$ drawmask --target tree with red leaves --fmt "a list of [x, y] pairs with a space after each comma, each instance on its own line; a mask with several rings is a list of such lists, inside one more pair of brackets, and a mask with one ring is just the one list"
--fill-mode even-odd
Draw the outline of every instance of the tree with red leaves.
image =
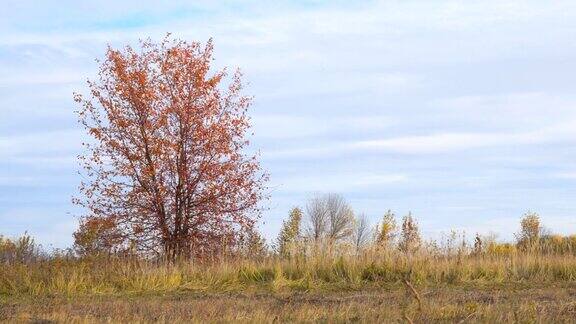
[[171, 40], [168, 35], [162, 42], [142, 41], [138, 52], [129, 46], [121, 50], [108, 48], [96, 81], [88, 81], [91, 96], [87, 99], [75, 93], [75, 101], [82, 106], [78, 112], [79, 120], [94, 140], [85, 144], [87, 154], [78, 156], [87, 176], [80, 186], [81, 196], [73, 201], [87, 209], [88, 213], [83, 220], [99, 219], [114, 227], [116, 232], [121, 233], [123, 244], [143, 254], [161, 256], [173, 261], [178, 258], [200, 257], [218, 254], [234, 246], [242, 235], [251, 231], [260, 213], [259, 203], [265, 196], [265, 186], [268, 176], [261, 168], [256, 155], [247, 155], [244, 150], [248, 144], [245, 135], [250, 126], [247, 112], [251, 98], [242, 95], [241, 73], [237, 71], [228, 79], [226, 69], [212, 72], [209, 66], [212, 60], [213, 46], [211, 39], [204, 47], [200, 43]]

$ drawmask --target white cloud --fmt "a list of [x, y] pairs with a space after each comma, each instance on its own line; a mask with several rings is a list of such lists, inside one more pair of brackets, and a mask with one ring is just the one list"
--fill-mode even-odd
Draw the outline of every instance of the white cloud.
[[305, 137], [309, 138], [321, 135], [332, 135], [337, 134], [341, 136], [348, 133], [355, 132], [382, 130], [387, 128], [397, 123], [394, 119], [388, 116], [340, 116], [335, 114], [331, 116], [302, 115], [278, 114], [276, 115], [256, 115], [252, 118], [255, 136], [258, 140], [271, 139], [280, 139], [301, 138]]
[[414, 136], [380, 140], [373, 140], [357, 142], [352, 146], [362, 149], [374, 149], [390, 151], [402, 153], [415, 154], [442, 153], [461, 150], [503, 145], [536, 144], [541, 141], [542, 137], [537, 133], [511, 134], [471, 133], [446, 133], [421, 136]]
[[525, 92], [521, 93], [509, 93], [493, 95], [471, 95], [445, 99], [435, 100], [431, 103], [433, 111], [439, 115], [446, 117], [451, 122], [457, 122], [469, 125], [477, 125], [486, 128], [513, 130], [520, 129], [548, 127], [571, 120], [576, 120], [576, 97], [568, 94], [554, 94], [543, 92]]
[[281, 190], [289, 192], [352, 192], [364, 190], [374, 187], [391, 185], [401, 183], [408, 180], [407, 176], [403, 174], [393, 174], [367, 173], [359, 171], [357, 172], [340, 172], [328, 174], [302, 175], [294, 176], [278, 179], [273, 178], [272, 186]]
[[31, 85], [40, 84], [48, 84], [71, 83], [77, 83], [86, 79], [87, 72], [77, 71], [61, 71], [53, 73], [44, 73], [38, 74], [33, 72], [31, 73], [13, 73], [0, 77], [0, 88], [10, 86], [10, 87]]
[[436, 154], [481, 148], [498, 147], [507, 147], [521, 145], [532, 145], [548, 143], [555, 143], [565, 141], [573, 141], [576, 136], [576, 119], [548, 127], [531, 131], [515, 133], [488, 133], [443, 133], [426, 135], [394, 137], [383, 139], [353, 141], [355, 142], [336, 142], [314, 147], [286, 149], [268, 152], [262, 155], [266, 158], [279, 158], [315, 156], [315, 157], [330, 156], [337, 154], [381, 151], [408, 154]]
[[6, 160], [16, 158], [28, 158], [33, 161], [37, 159], [50, 158], [60, 158], [64, 155], [76, 152], [81, 149], [81, 142], [85, 135], [82, 131], [78, 129], [72, 130], [65, 130], [35, 133], [31, 133], [24, 135], [5, 136], [0, 138], [0, 159]]

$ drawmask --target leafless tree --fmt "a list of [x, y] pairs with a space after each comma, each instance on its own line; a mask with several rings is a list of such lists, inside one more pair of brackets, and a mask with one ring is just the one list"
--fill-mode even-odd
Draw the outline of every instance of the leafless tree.
[[354, 217], [353, 210], [340, 194], [328, 194], [316, 196], [310, 199], [306, 207], [306, 210], [309, 223], [309, 236], [316, 242], [323, 238], [325, 238], [332, 242], [334, 242], [348, 238], [353, 234], [354, 222]]
[[326, 231], [328, 223], [328, 215], [326, 209], [326, 204], [323, 196], [317, 195], [311, 198], [310, 198], [306, 206], [306, 214], [308, 219], [309, 225], [308, 231], [311, 238], [316, 242], [320, 240]]
[[333, 242], [348, 238], [353, 234], [354, 222], [354, 214], [351, 207], [340, 194], [328, 194], [325, 196], [328, 218], [329, 222], [328, 235], [329, 240]]
[[358, 217], [355, 221], [354, 234], [354, 244], [357, 252], [359, 252], [363, 247], [367, 245], [372, 237], [372, 231], [366, 214], [362, 213]]

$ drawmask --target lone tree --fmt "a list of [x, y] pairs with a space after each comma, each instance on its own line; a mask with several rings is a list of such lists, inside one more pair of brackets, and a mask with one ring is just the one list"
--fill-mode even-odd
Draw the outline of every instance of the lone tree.
[[84, 219], [80, 222], [78, 230], [74, 234], [74, 249], [77, 254], [81, 256], [108, 255], [125, 251], [128, 247], [123, 245], [125, 239], [114, 222], [110, 218], [98, 217], [90, 217]]
[[288, 220], [283, 221], [281, 230], [278, 235], [277, 242], [277, 250], [280, 256], [285, 257], [290, 257], [301, 234], [301, 230], [302, 212], [300, 208], [294, 207], [291, 211]]
[[396, 226], [397, 228], [396, 222], [395, 215], [390, 209], [383, 215], [382, 223], [379, 229], [378, 235], [376, 240], [378, 247], [386, 248], [390, 248], [395, 238], [396, 234]]
[[354, 246], [357, 254], [370, 243], [371, 238], [373, 237], [373, 233], [369, 223], [368, 216], [362, 212], [355, 220], [353, 235], [354, 241]]
[[250, 259], [261, 259], [265, 257], [268, 253], [268, 247], [265, 240], [255, 228], [251, 228], [240, 240], [240, 249], [241, 255]]
[[420, 248], [421, 240], [418, 223], [412, 216], [411, 212], [410, 212], [405, 216], [403, 218], [400, 235], [400, 240], [398, 244], [399, 249], [403, 252], [408, 253], [412, 253], [416, 252]]
[[142, 41], [138, 51], [129, 46], [119, 50], [108, 47], [96, 81], [88, 81], [91, 96], [87, 98], [75, 93], [75, 99], [81, 106], [78, 112], [80, 122], [94, 140], [84, 144], [88, 153], [79, 157], [87, 178], [80, 185], [81, 198], [75, 197], [73, 201], [89, 210], [84, 220], [100, 219], [116, 228], [123, 238], [123, 244], [133, 246], [138, 252], [166, 257], [169, 261], [181, 257], [213, 255], [238, 243], [241, 234], [251, 231], [260, 211], [257, 203], [263, 198], [267, 174], [262, 171], [255, 156], [248, 156], [244, 152], [248, 142], [245, 135], [250, 126], [247, 110], [251, 100], [242, 94], [241, 72], [237, 71], [229, 78], [226, 70], [211, 71], [213, 45], [211, 39], [204, 47], [200, 43], [171, 40], [168, 35], [162, 42]]
[[518, 245], [521, 249], [525, 251], [534, 249], [538, 247], [539, 241], [542, 235], [543, 229], [540, 220], [540, 216], [536, 213], [532, 212], [528, 212], [524, 214], [520, 222], [521, 228], [520, 232], [516, 234], [517, 241]]
[[315, 196], [309, 200], [306, 206], [306, 212], [309, 225], [308, 230], [308, 235], [315, 243], [319, 243], [322, 239], [326, 239], [330, 243], [334, 243], [348, 239], [353, 235], [354, 227], [354, 214], [352, 208], [347, 202], [341, 194], [329, 193]]

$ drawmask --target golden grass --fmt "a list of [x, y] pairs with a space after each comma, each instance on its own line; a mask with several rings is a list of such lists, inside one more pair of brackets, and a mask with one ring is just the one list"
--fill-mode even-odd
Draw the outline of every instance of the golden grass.
[[576, 278], [576, 257], [572, 255], [547, 255], [529, 254], [435, 257], [424, 255], [406, 255], [398, 253], [384, 253], [368, 252], [361, 255], [301, 257], [289, 259], [268, 258], [260, 261], [244, 260], [228, 260], [207, 264], [182, 262], [174, 265], [166, 265], [142, 261], [112, 258], [108, 259], [80, 260], [58, 258], [30, 264], [0, 265], [0, 296], [34, 296], [57, 295], [67, 296], [88, 295], [106, 295], [181, 292], [223, 292], [266, 291], [270, 292], [291, 291], [307, 292], [339, 290], [358, 290], [366, 287], [400, 285], [405, 279], [416, 285], [435, 285], [440, 284], [459, 285], [464, 284], [555, 283], [574, 282]]
[[576, 257], [572, 254], [565, 255], [511, 252], [474, 254], [458, 253], [445, 255], [422, 252], [413, 255], [369, 249], [360, 254], [333, 252], [311, 253], [288, 259], [272, 257], [259, 260], [231, 259], [207, 263], [182, 262], [170, 265], [133, 259], [111, 258], [82, 259], [55, 257], [28, 263], [0, 263], [0, 321], [20, 322], [41, 321], [88, 323], [97, 322], [166, 322], [269, 322], [275, 319], [282, 322], [433, 322], [571, 322], [576, 316]]
[[350, 322], [373, 323], [412, 321], [416, 323], [449, 322], [458, 323], [468, 322], [533, 323], [539, 322], [560, 323], [572, 323], [576, 315], [576, 285], [554, 285], [550, 287], [524, 287], [517, 285], [494, 287], [440, 286], [418, 287], [422, 301], [421, 305], [400, 286], [393, 289], [367, 289], [363, 291], [347, 292], [267, 293], [177, 293], [133, 296], [79, 296], [72, 298], [43, 296], [30, 299], [14, 299], [0, 304], [0, 319], [12, 322], [39, 322], [86, 323], [102, 322], [113, 323], [145, 323], [152, 322], [175, 323], [203, 323], [212, 322], [251, 323], [288, 322], [318, 322], [339, 323]]

